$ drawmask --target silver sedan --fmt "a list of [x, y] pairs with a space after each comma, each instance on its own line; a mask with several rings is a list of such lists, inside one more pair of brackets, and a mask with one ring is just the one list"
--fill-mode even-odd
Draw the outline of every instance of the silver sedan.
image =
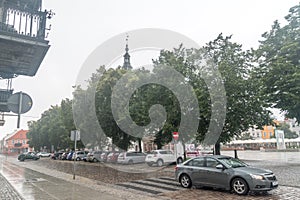
[[227, 156], [215, 155], [208, 155], [190, 159], [181, 164], [178, 164], [175, 168], [175, 172], [176, 180], [180, 183], [182, 187], [189, 188], [193, 185], [197, 185], [206, 186], [217, 188], [223, 188], [227, 190], [232, 190], [236, 193], [240, 195], [244, 195], [251, 191], [268, 191], [273, 189], [278, 186], [278, 182], [275, 175], [269, 170], [251, 167], [238, 159]]

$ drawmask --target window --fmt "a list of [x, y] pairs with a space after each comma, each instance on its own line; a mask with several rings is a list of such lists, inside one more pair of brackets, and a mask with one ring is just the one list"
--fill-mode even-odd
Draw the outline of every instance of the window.
[[128, 153], [125, 155], [130, 156], [134, 156], [136, 154], [132, 153]]
[[160, 154], [167, 154], [167, 151], [160, 151]]
[[209, 167], [214, 168], [220, 163], [218, 161], [212, 158], [206, 158], [206, 163], [207, 161], [206, 166]]
[[12, 140], [12, 144], [14, 144], [14, 140]]
[[173, 154], [173, 152], [171, 151], [167, 151], [167, 154]]
[[204, 167], [204, 162], [205, 164], [204, 159], [205, 158], [196, 158], [192, 160], [185, 165], [199, 167]]

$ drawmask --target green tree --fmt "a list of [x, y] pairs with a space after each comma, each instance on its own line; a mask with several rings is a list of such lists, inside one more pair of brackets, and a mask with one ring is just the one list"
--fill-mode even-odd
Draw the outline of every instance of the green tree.
[[[155, 64], [162, 64], [171, 66], [186, 77], [186, 82], [192, 86], [197, 96], [200, 110], [200, 120], [198, 129], [197, 140], [202, 143], [207, 133], [210, 120], [217, 120], [211, 118], [212, 105], [211, 99], [212, 95], [218, 95], [218, 90], [214, 90], [213, 93], [208, 90], [208, 86], [203, 79], [203, 74], [211, 77], [207, 79], [214, 83], [218, 77], [214, 75], [212, 70], [198, 65], [198, 61], [205, 56], [211, 58], [221, 75], [226, 92], [227, 101], [223, 102], [219, 101], [215, 102], [214, 109], [221, 110], [226, 106], [226, 117], [223, 129], [219, 139], [216, 144], [216, 153], [219, 154], [219, 143], [224, 143], [230, 141], [234, 136], [238, 136], [252, 125], [262, 125], [270, 121], [269, 112], [266, 108], [267, 105], [261, 95], [259, 88], [259, 84], [255, 81], [255, 77], [251, 75], [252, 64], [251, 66], [252, 56], [252, 51], [243, 51], [240, 44], [231, 42], [231, 37], [224, 37], [221, 33], [216, 39], [200, 49], [185, 49], [181, 46], [173, 51], [162, 51], [158, 60], [155, 61]], [[168, 131], [166, 127], [178, 128], [179, 123], [169, 123], [164, 127], [164, 131]], [[176, 114], [173, 120], [180, 122]], [[175, 105], [173, 109], [180, 113], [180, 111]]]
[[91, 148], [91, 149], [95, 148], [104, 150], [109, 145], [108, 141], [108, 137], [99, 129], [97, 116], [96, 118], [95, 113], [95, 96], [94, 94], [99, 80], [105, 71], [105, 67], [101, 66], [95, 73], [94, 72], [88, 81], [87, 79], [87, 85], [86, 89], [82, 89], [81, 86], [77, 86], [73, 94], [74, 98], [73, 99], [73, 116], [76, 126], [80, 131], [82, 140], [87, 148]]
[[[218, 143], [222, 143], [230, 141], [234, 136], [238, 136], [252, 125], [256, 125], [260, 127], [271, 122], [270, 111], [267, 110], [268, 106], [259, 89], [261, 85], [256, 81], [256, 77], [252, 74], [253, 64], [253, 55], [252, 51], [242, 51], [242, 45], [232, 42], [231, 41], [231, 36], [225, 38], [221, 33], [214, 41], [210, 42], [204, 47], [211, 56], [218, 67], [218, 69], [221, 74], [224, 81], [224, 86], [226, 91], [227, 103], [226, 120], [220, 137], [216, 146], [219, 147]], [[216, 147], [217, 154], [220, 153]]]
[[95, 100], [96, 108], [96, 112], [99, 123], [104, 132], [112, 141], [113, 149], [117, 147], [124, 150], [128, 150], [129, 146], [137, 139], [121, 130], [114, 118], [112, 111], [111, 104], [112, 90], [116, 83], [122, 76], [122, 75], [126, 73], [126, 70], [120, 68], [120, 67], [116, 69], [110, 69], [104, 72], [103, 75], [97, 85], [96, 92]]
[[298, 122], [300, 119], [300, 64], [299, 60], [300, 53], [300, 4], [290, 8], [289, 13], [285, 18], [288, 24], [282, 27], [280, 25], [278, 21], [275, 21], [270, 31], [266, 32], [262, 35], [263, 39], [260, 43], [259, 49], [256, 51], [257, 61], [259, 64], [256, 70], [257, 74], [257, 77], [261, 78], [264, 88], [265, 97], [269, 102], [271, 106], [285, 112], [287, 117], [292, 118], [296, 118]]
[[276, 127], [276, 129], [281, 130], [285, 131], [284, 132], [284, 133], [285, 138], [291, 139], [295, 138], [299, 137], [298, 136], [295, 131], [291, 131], [290, 128], [289, 124], [284, 123], [280, 123], [279, 126]]
[[57, 106], [51, 106], [51, 108], [43, 113], [41, 117], [38, 121], [32, 121], [28, 123], [29, 129], [28, 135], [29, 141], [30, 146], [35, 148], [37, 150], [43, 149], [45, 146], [50, 151], [53, 144], [55, 149], [65, 148], [69, 147], [69, 140], [67, 132], [64, 125], [63, 124], [61, 116], [61, 109], [60, 107], [56, 105]]
[[[42, 115], [40, 119], [36, 121], [32, 121], [28, 123], [29, 130], [28, 135], [29, 141], [29, 145], [37, 150], [43, 149], [46, 147], [49, 152], [53, 145], [55, 150], [70, 148], [74, 148], [74, 143], [70, 139], [70, 131], [76, 129], [73, 122], [72, 111], [72, 101], [68, 99], [65, 100], [62, 100], [61, 105], [56, 105], [45, 111]], [[80, 141], [78, 144], [78, 149], [84, 146]]]

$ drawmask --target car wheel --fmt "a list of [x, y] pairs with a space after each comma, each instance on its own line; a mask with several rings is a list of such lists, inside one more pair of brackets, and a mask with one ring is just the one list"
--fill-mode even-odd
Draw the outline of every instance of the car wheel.
[[187, 188], [191, 188], [192, 184], [192, 182], [190, 178], [187, 174], [182, 174], [184, 175], [181, 175], [179, 180], [182, 187]]
[[93, 158], [93, 162], [97, 162], [98, 160], [95, 158]]
[[159, 167], [163, 166], [164, 163], [163, 160], [159, 159], [157, 162], [157, 166]]
[[130, 160], [129, 159], [128, 164], [132, 165], [134, 163], [132, 162], [134, 161]]
[[244, 179], [240, 178], [235, 178], [232, 182], [231, 186], [233, 191], [237, 194], [240, 195], [246, 195], [248, 193], [249, 189], [247, 182]]
[[81, 160], [78, 156], [76, 159], [76, 161], [80, 161]]
[[152, 165], [152, 163], [147, 163], [147, 164], [150, 168]]

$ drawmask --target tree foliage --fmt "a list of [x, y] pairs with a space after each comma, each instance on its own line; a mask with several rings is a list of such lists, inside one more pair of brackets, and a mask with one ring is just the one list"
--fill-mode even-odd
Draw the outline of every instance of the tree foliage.
[[[217, 92], [212, 93], [208, 89], [207, 83], [203, 79], [204, 71], [210, 69], [201, 67], [198, 63], [203, 55], [209, 56], [215, 64], [218, 72], [220, 72], [226, 93], [226, 102], [215, 102], [221, 107], [226, 105], [226, 118], [222, 132], [218, 142], [224, 143], [231, 140], [235, 136], [246, 130], [252, 125], [263, 125], [271, 120], [269, 116], [270, 112], [266, 108], [267, 105], [262, 97], [259, 89], [259, 85], [251, 74], [252, 64], [252, 51], [243, 51], [240, 45], [231, 41], [231, 36], [225, 38], [221, 33], [216, 39], [200, 49], [185, 49], [181, 46], [173, 51], [162, 51], [158, 59], [154, 64], [162, 64], [171, 66], [186, 77], [186, 82], [192, 86], [197, 96], [200, 110], [200, 120], [198, 129], [197, 140], [201, 142], [204, 140], [211, 120], [217, 120], [212, 118], [211, 114], [212, 110], [212, 103], [211, 98]], [[173, 130], [176, 130], [180, 124], [180, 116], [175, 115], [175, 124], [171, 122], [165, 126], [163, 132], [171, 131], [165, 127], [172, 127]], [[211, 70], [206, 72], [210, 77], [209, 81], [214, 82], [217, 77]], [[178, 107], [173, 106], [174, 113], [181, 111]], [[158, 136], [161, 140], [161, 131]]]
[[291, 139], [296, 138], [298, 137], [297, 133], [295, 131], [291, 131], [290, 129], [290, 125], [285, 123], [280, 123], [276, 128], [276, 129], [281, 130], [285, 131], [284, 132], [285, 139], [286, 138]]
[[77, 86], [77, 87], [73, 93], [74, 98], [73, 101], [73, 113], [74, 119], [76, 126], [80, 131], [82, 140], [87, 148], [96, 149], [104, 149], [109, 145], [108, 141], [108, 137], [100, 130], [98, 124], [98, 120], [95, 113], [95, 93], [98, 81], [101, 77], [105, 71], [105, 67], [101, 66], [95, 73], [94, 72], [88, 81], [87, 79], [87, 88], [82, 90], [81, 86]]
[[[74, 126], [73, 122], [71, 109], [72, 101], [68, 99], [61, 101], [61, 106], [55, 105], [57, 106], [51, 106], [51, 108], [44, 112], [39, 120], [35, 121], [31, 121], [28, 123], [29, 131], [26, 136], [29, 138], [29, 145], [39, 151], [40, 150], [46, 148], [49, 152], [53, 144], [54, 149], [56, 150], [70, 148], [74, 148], [73, 142], [71, 142], [70, 137], [70, 131], [74, 130]], [[83, 146], [79, 143], [78, 148]]]
[[285, 18], [288, 24], [282, 27], [280, 25], [278, 21], [275, 21], [270, 31], [263, 34], [263, 39], [260, 43], [260, 46], [256, 53], [258, 65], [257, 70], [257, 76], [261, 78], [265, 95], [272, 107], [277, 108], [285, 112], [287, 117], [292, 118], [296, 118], [298, 122], [300, 118], [300, 59], [300, 4], [291, 8], [288, 15]]

